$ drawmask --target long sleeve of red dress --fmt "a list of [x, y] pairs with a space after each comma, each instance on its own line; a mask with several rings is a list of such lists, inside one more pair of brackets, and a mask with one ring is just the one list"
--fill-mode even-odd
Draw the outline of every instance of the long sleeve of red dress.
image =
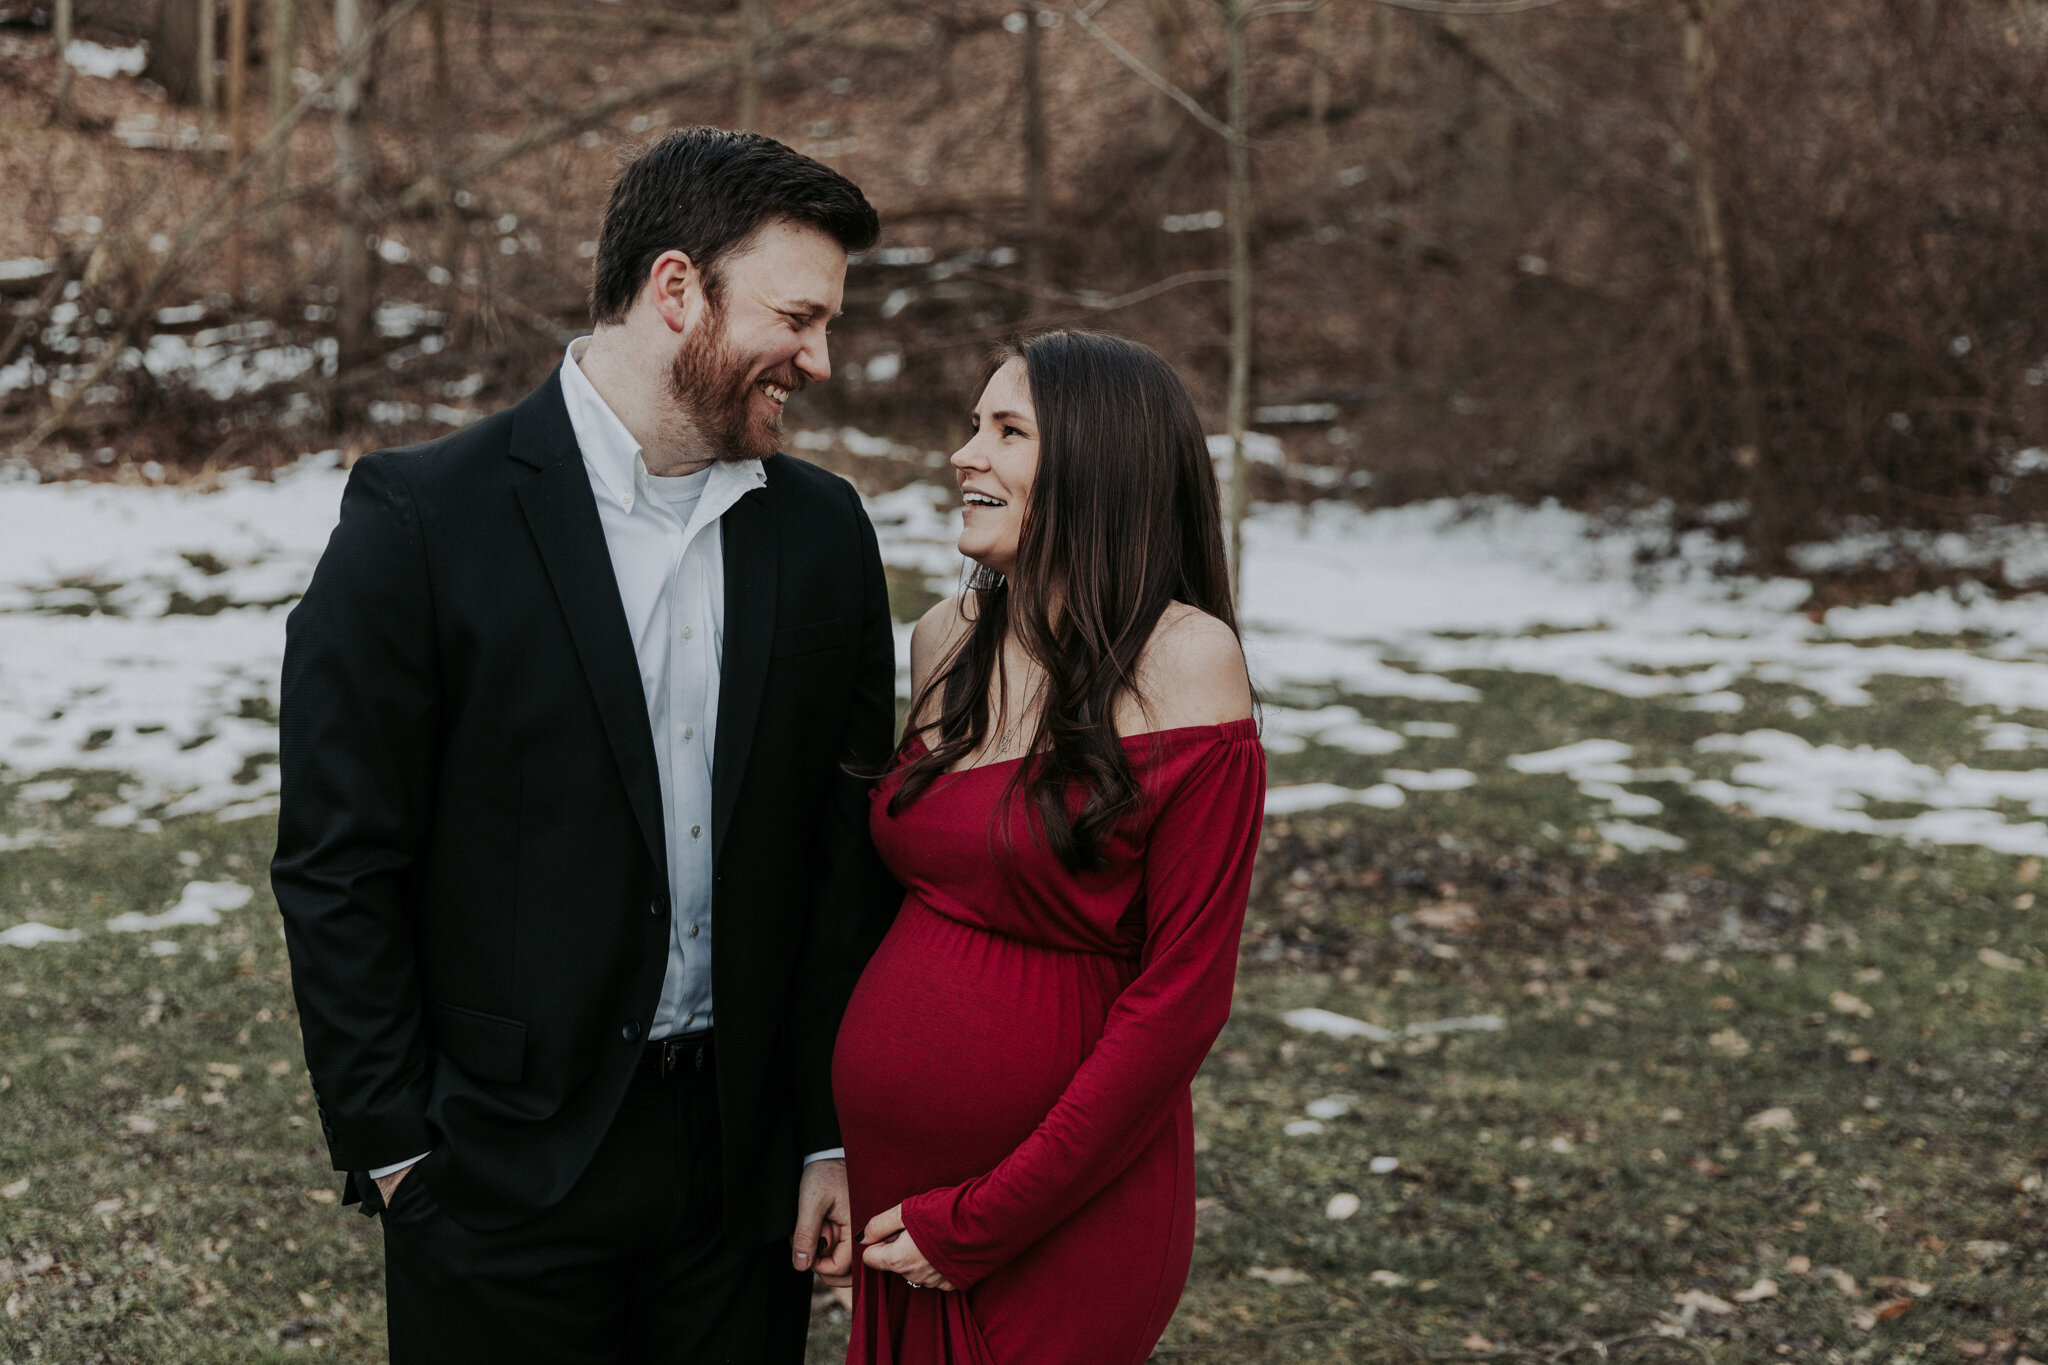
[[1150, 1145], [1180, 1102], [1229, 1014], [1238, 947], [1262, 818], [1265, 758], [1253, 726], [1239, 722], [1195, 756], [1162, 801], [1146, 841], [1143, 895], [1146, 929], [1137, 974], [1115, 999], [1096, 1045], [1037, 1129], [996, 1167], [960, 1185], [931, 1190], [904, 1200], [901, 1217], [920, 1251], [957, 1287], [964, 1290], [1000, 1268], [1071, 1216]]

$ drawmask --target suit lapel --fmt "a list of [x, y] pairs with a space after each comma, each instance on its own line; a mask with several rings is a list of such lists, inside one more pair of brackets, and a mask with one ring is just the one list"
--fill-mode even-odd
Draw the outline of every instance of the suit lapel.
[[740, 789], [758, 717], [775, 627], [778, 549], [773, 484], [750, 491], [726, 511], [720, 522], [725, 580], [725, 605], [721, 676], [713, 771], [714, 860], [722, 848]]
[[658, 770], [636, 656], [590, 482], [563, 402], [559, 369], [515, 413], [510, 456], [538, 469], [538, 475], [515, 486], [516, 494], [561, 606], [635, 816], [664, 886], [667, 870]]

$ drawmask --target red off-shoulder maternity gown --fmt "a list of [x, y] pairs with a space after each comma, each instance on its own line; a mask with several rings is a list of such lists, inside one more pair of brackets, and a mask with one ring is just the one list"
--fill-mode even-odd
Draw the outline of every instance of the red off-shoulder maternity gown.
[[1072, 875], [1037, 838], [1027, 796], [1000, 803], [1014, 765], [992, 764], [941, 777], [896, 817], [886, 811], [899, 777], [880, 783], [871, 810], [875, 844], [907, 892], [901, 912], [855, 990], [839, 1034], [833, 1083], [847, 1154], [854, 1228], [898, 1203], [915, 1244], [959, 1292], [911, 1288], [903, 1278], [857, 1265], [851, 1365], [1138, 1365], [1149, 1357], [1182, 1294], [1192, 1255], [1195, 1204], [1190, 1082], [1226, 1019], [1263, 802], [1264, 760], [1253, 721], [1247, 720], [1128, 737], [1124, 742], [1146, 798], [1105, 845], [1105, 869]]

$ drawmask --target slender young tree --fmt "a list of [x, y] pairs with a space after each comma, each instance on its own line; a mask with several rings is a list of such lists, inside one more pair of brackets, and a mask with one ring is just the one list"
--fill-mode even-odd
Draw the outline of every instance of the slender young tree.
[[1689, 147], [1701, 275], [1717, 331], [1721, 334], [1737, 406], [1738, 462], [1746, 468], [1755, 468], [1758, 458], [1761, 424], [1755, 372], [1747, 334], [1738, 312], [1724, 216], [1719, 195], [1719, 157], [1712, 117], [1712, 87], [1716, 65], [1713, 0], [1681, 0], [1680, 14], [1688, 109]]
[[[367, 156], [365, 142], [365, 78], [361, 66], [344, 70], [334, 89], [335, 194], [337, 202], [336, 274], [338, 290], [338, 335], [341, 365], [345, 368], [360, 356], [369, 336], [372, 313], [372, 273], [364, 199], [367, 189]], [[336, 46], [347, 52], [361, 41], [366, 30], [362, 0], [333, 0]]]
[[1022, 12], [1023, 137], [1025, 157], [1026, 246], [1026, 281], [1031, 290], [1029, 310], [1035, 315], [1046, 312], [1049, 281], [1046, 225], [1048, 166], [1047, 139], [1044, 110], [1042, 48], [1045, 13], [1034, 2]]
[[57, 83], [53, 104], [53, 116], [60, 120], [68, 118], [70, 95], [74, 73], [68, 53], [73, 31], [73, 0], [54, 0], [52, 12], [52, 32], [57, 64]]
[[[239, 164], [246, 153], [244, 106], [248, 45], [249, 0], [228, 0], [228, 50], [224, 113], [228, 126], [231, 164]], [[237, 296], [242, 292], [244, 237], [241, 213], [235, 212], [229, 248], [231, 288]], [[235, 194], [239, 206], [240, 190]]]
[[[294, 77], [299, 45], [299, 0], [270, 0], [270, 38], [267, 66], [270, 102], [269, 126], [276, 128], [288, 117], [294, 103]], [[284, 206], [288, 192], [289, 138], [276, 140], [266, 168], [267, 189], [266, 222], [271, 243], [281, 245], [284, 240]]]
[[1309, 109], [1312, 171], [1319, 186], [1327, 182], [1330, 174], [1331, 147], [1328, 127], [1331, 103], [1331, 66], [1335, 49], [1334, 8], [1326, 3], [1314, 11], [1312, 39], [1310, 44], [1311, 66], [1309, 92]]
[[218, 14], [217, 0], [197, 0], [198, 11], [196, 89], [200, 115], [200, 151], [203, 158], [211, 155], [219, 98], [216, 67]]
[[766, 0], [739, 0], [740, 17], [745, 56], [739, 68], [739, 123], [741, 128], [752, 131], [761, 131], [763, 68], [766, 57], [760, 48], [770, 26]]

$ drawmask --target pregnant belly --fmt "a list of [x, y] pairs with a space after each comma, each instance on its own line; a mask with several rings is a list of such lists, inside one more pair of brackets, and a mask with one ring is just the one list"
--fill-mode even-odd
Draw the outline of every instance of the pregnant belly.
[[911, 897], [856, 987], [839, 1033], [834, 1069], [835, 1098], [847, 1152], [857, 1223], [915, 1193], [963, 1182], [990, 1169], [1018, 1146], [1048, 1114], [1095, 1043], [1128, 969], [1116, 958], [1040, 947], [948, 919]]

